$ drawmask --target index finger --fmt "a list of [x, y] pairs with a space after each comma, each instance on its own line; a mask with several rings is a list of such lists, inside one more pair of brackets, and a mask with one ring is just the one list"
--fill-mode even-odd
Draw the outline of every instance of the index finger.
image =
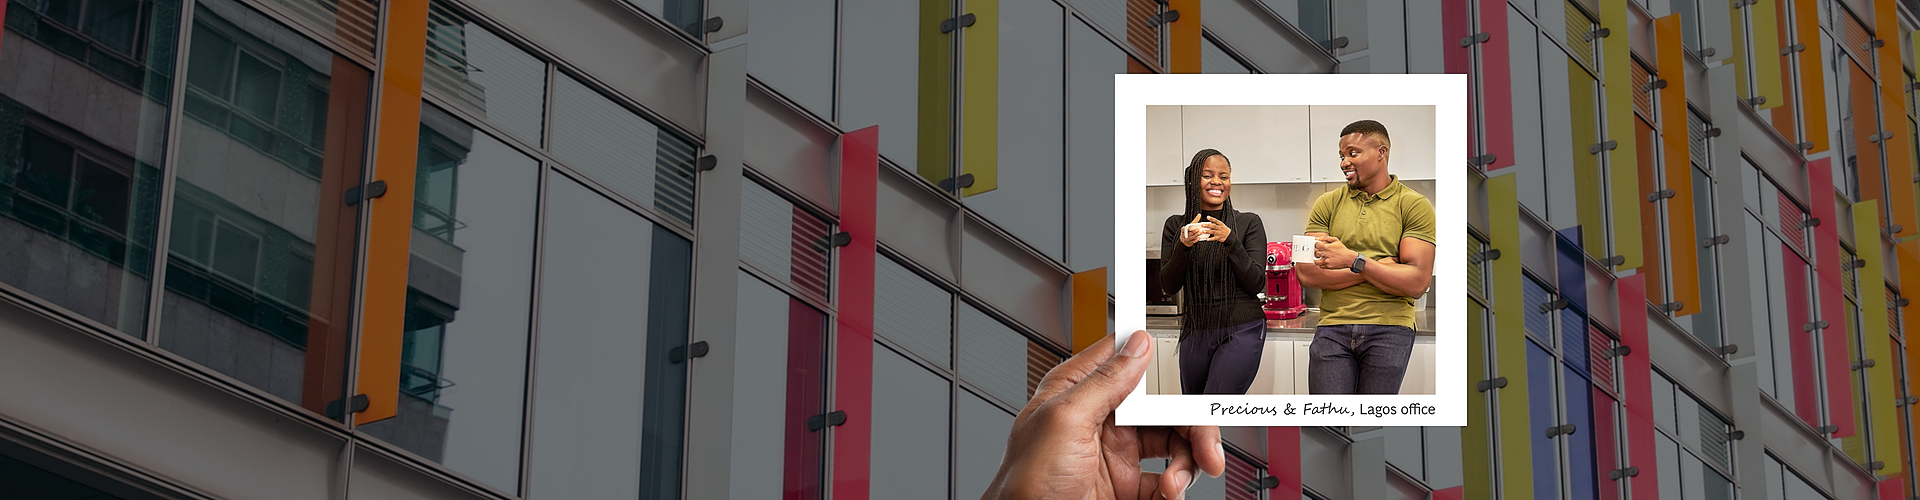
[[1324, 235], [1320, 236], [1316, 236], [1315, 239], [1323, 243], [1335, 243], [1339, 242], [1339, 239], [1330, 235]]
[[[1115, 355], [1114, 345], [1117, 335], [1110, 334], [1099, 341], [1060, 363], [1050, 370], [1037, 385], [1033, 395], [1018, 417], [1023, 419], [1042, 403], [1049, 400], [1085, 379], [1090, 373]], [[1145, 331], [1136, 331], [1133, 335], [1146, 335]]]
[[1216, 224], [1220, 224], [1224, 225], [1224, 223], [1218, 219], [1210, 216], [1209, 216], [1207, 217], [1206, 217], [1209, 221]]
[[1200, 213], [1196, 213], [1196, 215], [1193, 221], [1188, 224], [1198, 223], [1202, 217], [1204, 215]]

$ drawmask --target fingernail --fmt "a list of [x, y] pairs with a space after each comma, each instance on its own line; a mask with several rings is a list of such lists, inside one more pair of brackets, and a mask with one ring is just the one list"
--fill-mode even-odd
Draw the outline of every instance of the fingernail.
[[1189, 490], [1197, 480], [1189, 471], [1182, 470], [1177, 473], [1176, 478], [1177, 481], [1183, 481], [1187, 484], [1182, 490], [1183, 492]]
[[1123, 354], [1128, 357], [1133, 357], [1137, 358], [1145, 355], [1151, 345], [1150, 335], [1144, 331], [1138, 331], [1131, 334]]

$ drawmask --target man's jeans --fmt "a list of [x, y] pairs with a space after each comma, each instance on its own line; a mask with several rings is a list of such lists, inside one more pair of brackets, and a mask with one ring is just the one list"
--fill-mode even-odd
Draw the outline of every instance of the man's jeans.
[[1309, 349], [1308, 385], [1310, 394], [1399, 394], [1416, 335], [1410, 327], [1392, 325], [1333, 325], [1318, 327]]

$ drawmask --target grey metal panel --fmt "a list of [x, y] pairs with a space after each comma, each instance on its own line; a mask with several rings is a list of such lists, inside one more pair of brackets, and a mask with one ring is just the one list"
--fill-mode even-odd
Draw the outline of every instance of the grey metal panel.
[[420, 470], [401, 463], [377, 451], [364, 447], [355, 447], [346, 497], [350, 500], [426, 500], [489, 499], [494, 497], [469, 490], [428, 475]]
[[465, 3], [552, 53], [561, 55], [563, 60], [672, 121], [696, 133], [705, 134], [705, 79], [702, 53], [677, 36], [638, 16], [615, 0], [551, 0], [536, 2], [512, 0], [469, 0]]
[[1619, 314], [1621, 305], [1618, 300], [1618, 292], [1616, 280], [1613, 273], [1590, 259], [1585, 261], [1588, 304], [1588, 312], [1592, 320], [1616, 332], [1619, 331]]
[[962, 241], [962, 277], [959, 284], [971, 293], [1030, 328], [1065, 345], [1072, 344], [1067, 335], [1066, 298], [1069, 276], [982, 225], [969, 221], [965, 225]]
[[1444, 72], [1444, 63], [1441, 24], [1436, 21], [1442, 18], [1441, 2], [1416, 0], [1405, 2], [1405, 19], [1428, 21], [1405, 24], [1406, 68], [1407, 72], [1413, 74], [1439, 74]]
[[1263, 72], [1288, 74], [1297, 73], [1330, 73], [1335, 62], [1317, 48], [1317, 44], [1303, 38], [1270, 14], [1253, 0], [1203, 0], [1202, 8], [1208, 30], [1231, 46], [1241, 49], [1246, 57]]
[[959, 210], [950, 200], [930, 191], [923, 180], [884, 166], [880, 169], [877, 191], [877, 226], [884, 229], [877, 238], [889, 247], [904, 254], [919, 265], [951, 280], [957, 279], [957, 257], [954, 253], [953, 236]]
[[[1573, 118], [1570, 102], [1569, 58], [1550, 38], [1543, 34], [1535, 36], [1539, 47], [1545, 48], [1539, 58], [1540, 96], [1541, 129], [1544, 146], [1543, 168], [1547, 194], [1547, 212], [1543, 214], [1556, 230], [1580, 225], [1576, 188], [1577, 184], [1573, 164], [1574, 154], [1585, 154], [1586, 145], [1573, 145]], [[1516, 110], [1533, 108], [1516, 106]]]
[[272, 498], [329, 500], [338, 455], [344, 448], [344, 438], [297, 418], [291, 418], [237, 397], [239, 382], [227, 382], [237, 389], [222, 389], [129, 351], [148, 349], [137, 346], [119, 346], [5, 301], [0, 303], [0, 369], [0, 394], [0, 418], [94, 452], [160, 478], [221, 498]]
[[[1703, 58], [1708, 62], [1718, 61], [1729, 58], [1733, 53], [1733, 43], [1730, 12], [1721, 8], [1706, 7], [1702, 9], [1700, 34], [1701, 38], [1700, 45], [1703, 53], [1708, 47], [1714, 49], [1714, 55]], [[1720, 96], [1728, 102], [1732, 102], [1737, 94], [1729, 93], [1719, 93], [1717, 87], [1712, 95]], [[1711, 4], [1716, 4], [1719, 2], [1705, 2]], [[1713, 15], [1717, 11], [1720, 15]]]
[[1758, 439], [1772, 455], [1789, 467], [1802, 472], [1808, 480], [1821, 489], [1831, 491], [1832, 481], [1830, 459], [1848, 460], [1843, 454], [1830, 453], [1828, 444], [1813, 434], [1811, 430], [1779, 405], [1769, 401], [1762, 404], [1763, 411], [1749, 417], [1762, 421], [1757, 426], [1750, 423], [1739, 427], [1747, 432], [1744, 441], [1755, 441], [1757, 429]]
[[1266, 427], [1224, 426], [1219, 428], [1224, 442], [1238, 447], [1242, 450], [1255, 454], [1261, 460], [1265, 460], [1266, 454]]
[[1711, 353], [1707, 352], [1691, 335], [1674, 324], [1672, 320], [1644, 303], [1638, 306], [1648, 308], [1648, 322], [1647, 327], [1651, 361], [1677, 384], [1684, 386], [1704, 403], [1723, 415], [1732, 414], [1731, 396], [1728, 390], [1727, 365]]
[[1351, 445], [1348, 453], [1350, 478], [1352, 485], [1351, 498], [1386, 498], [1388, 490], [1386, 483], [1386, 441], [1383, 427], [1373, 431], [1354, 434], [1355, 441]]
[[1735, 482], [1742, 490], [1755, 492], [1766, 491], [1760, 483], [1766, 478], [1765, 439], [1753, 439], [1753, 434], [1766, 430], [1767, 424], [1761, 396], [1758, 387], [1758, 367], [1749, 356], [1740, 361], [1728, 370], [1732, 411], [1722, 414], [1728, 417], [1734, 429], [1744, 431], [1748, 438], [1732, 442], [1734, 459], [1737, 466]]
[[1793, 198], [1804, 204], [1809, 198], [1803, 159], [1773, 128], [1752, 111], [1743, 107], [1735, 106], [1741, 110], [1738, 115], [1743, 137], [1748, 139], [1740, 143], [1741, 150], [1783, 190]]
[[706, 34], [706, 41], [711, 46], [721, 46], [722, 42], [746, 34], [749, 30], [750, 22], [749, 15], [751, 0], [705, 0], [707, 18], [720, 18], [723, 24], [721, 30]]
[[1626, 2], [1634, 8], [1628, 8], [1628, 37], [1630, 52], [1645, 61], [1657, 61], [1653, 50], [1655, 34], [1652, 26], [1654, 21], [1636, 2]]
[[1685, 88], [1687, 100], [1693, 107], [1693, 109], [1700, 111], [1700, 115], [1708, 121], [1714, 121], [1711, 107], [1706, 104], [1711, 102], [1708, 91], [1709, 85], [1706, 73], [1706, 69], [1699, 59], [1690, 57], [1683, 57], [1685, 72], [1685, 79], [1687, 83]]
[[[693, 331], [695, 339], [708, 342], [711, 354], [689, 365], [690, 395], [687, 426], [688, 442], [700, 444], [687, 449], [687, 482], [685, 491], [688, 498], [729, 498], [735, 358], [735, 299], [737, 295], [740, 207], [739, 198], [744, 180], [743, 163], [746, 102], [742, 99], [711, 99], [706, 110], [711, 127], [706, 152], [716, 157], [716, 168], [700, 174], [695, 220], [698, 237], [695, 250]], [[713, 54], [708, 61], [708, 94], [722, 96], [746, 94], [746, 47], [737, 46]]]
[[1461, 427], [1432, 426], [1424, 428], [1424, 449], [1426, 469], [1424, 480], [1427, 485], [1439, 490], [1462, 485], [1464, 462], [1458, 451], [1463, 449]]
[[[1513, 158], [1500, 160], [1513, 162], [1508, 169], [1516, 171], [1516, 195], [1520, 203], [1537, 215], [1544, 217], [1549, 215], [1546, 154], [1547, 146], [1542, 112], [1547, 101], [1542, 100], [1542, 88], [1539, 42], [1534, 25], [1521, 16], [1509, 11], [1507, 28], [1510, 69], [1510, 96], [1489, 95], [1488, 99], [1507, 99], [1511, 101]], [[1561, 143], [1559, 150], [1563, 155], [1567, 148]], [[1559, 141], [1564, 143], [1569, 140], [1563, 135]], [[1565, 86], [1560, 86], [1560, 92], [1565, 92]], [[1558, 54], [1557, 49], [1549, 53]]]
[[1348, 443], [1341, 437], [1334, 434], [1332, 430], [1324, 427], [1306, 427], [1301, 429], [1301, 476], [1303, 483], [1314, 491], [1332, 498], [1360, 498], [1353, 495], [1352, 483], [1349, 479]]
[[831, 120], [834, 112], [836, 0], [751, 0], [751, 11], [772, 22], [761, 23], [748, 33], [747, 42], [751, 47], [747, 73], [820, 116]]
[[[1722, 135], [1712, 142], [1715, 183], [1714, 210], [1721, 223], [1717, 226], [1735, 242], [1745, 241], [1749, 236], [1741, 218], [1746, 217], [1744, 195], [1740, 190], [1746, 185], [1740, 159], [1741, 127], [1728, 126], [1722, 128]], [[1746, 272], [1760, 255], [1749, 255], [1748, 246], [1741, 244], [1730, 244], [1717, 247], [1720, 265], [1722, 311], [1763, 310], [1764, 290], [1756, 285], [1753, 273]], [[1732, 116], [1741, 112], [1735, 99], [1733, 67], [1728, 64], [1707, 70], [1704, 83], [1710, 94], [1721, 98], [1709, 100], [1715, 116]], [[1729, 357], [1731, 362], [1757, 355], [1758, 349], [1753, 348], [1758, 340], [1755, 329], [1759, 327], [1751, 314], [1723, 314], [1723, 343], [1740, 344], [1743, 348]]]
[[[1080, 271], [1113, 266], [1115, 254], [1115, 229], [1111, 222], [1115, 191], [1113, 186], [1114, 134], [1112, 130], [1114, 75], [1126, 73], [1126, 61], [1117, 47], [1107, 42], [1083, 23], [1071, 22], [1068, 29], [1069, 51], [1068, 59], [1068, 137], [1067, 208], [1068, 264], [1071, 270]], [[1109, 272], [1108, 289], [1111, 294], [1115, 272]]]
[[1557, 283], [1555, 232], [1535, 217], [1520, 217], [1519, 236], [1522, 252], [1521, 258], [1524, 266], [1551, 283]]
[[1367, 61], [1374, 73], [1407, 73], [1407, 34], [1404, 27], [1407, 22], [1407, 5], [1404, 0], [1367, 0]]
[[745, 92], [745, 143], [752, 145], [744, 150], [745, 162], [754, 169], [819, 206], [837, 211], [838, 203], [833, 191], [837, 180], [833, 150], [838, 135], [821, 127], [757, 88], [748, 88]]
[[765, 382], [785, 380], [788, 374], [786, 365], [788, 353], [788, 310], [791, 301], [784, 293], [744, 272], [738, 272], [736, 309], [735, 380], [760, 382], [739, 384], [733, 388], [731, 471], [729, 494], [731, 498], [746, 499], [779, 498], [783, 484], [781, 475], [748, 472], [783, 470], [783, 454], [786, 411], [786, 384]]

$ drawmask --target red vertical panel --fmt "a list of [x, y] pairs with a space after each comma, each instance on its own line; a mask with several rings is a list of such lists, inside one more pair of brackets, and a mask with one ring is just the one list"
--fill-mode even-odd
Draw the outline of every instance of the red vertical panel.
[[1485, 167], [1490, 171], [1514, 165], [1513, 147], [1512, 102], [1509, 97], [1511, 85], [1509, 62], [1510, 56], [1507, 38], [1507, 20], [1508, 12], [1506, 0], [1482, 0], [1479, 13], [1481, 31], [1490, 35], [1488, 42], [1480, 45], [1481, 85], [1484, 95], [1491, 96], [1483, 100], [1485, 111], [1483, 116], [1487, 145], [1482, 154], [1493, 154], [1496, 160]]
[[846, 412], [847, 420], [843, 425], [833, 428], [833, 462], [832, 491], [835, 498], [862, 500], [868, 498], [871, 453], [872, 361], [874, 346], [874, 268], [876, 259], [877, 167], [878, 129], [876, 125], [843, 135], [840, 186], [840, 228], [851, 235], [851, 243], [840, 250], [836, 328], [835, 338], [835, 410]]
[[1269, 427], [1267, 431], [1268, 441], [1268, 474], [1278, 479], [1278, 486], [1268, 494], [1270, 498], [1301, 498], [1303, 494], [1302, 461], [1300, 447], [1300, 427]]
[[1464, 500], [1464, 486], [1455, 486], [1453, 487], [1432, 491], [1432, 500]]
[[[1807, 163], [1811, 211], [1814, 218], [1822, 222], [1814, 228], [1815, 254], [1822, 257], [1814, 263], [1820, 300], [1818, 307], [1819, 317], [1829, 322], [1829, 329], [1820, 332], [1825, 360], [1828, 399], [1827, 406], [1831, 424], [1839, 428], [1831, 437], [1846, 437], [1854, 435], [1854, 407], [1848, 365], [1842, 271], [1839, 266], [1842, 254], [1838, 244], [1839, 220], [1836, 215], [1831, 160], [1822, 158]], [[1790, 331], [1799, 331], [1805, 323], [1787, 325]]]
[[1797, 325], [1803, 325], [1810, 321], [1806, 276], [1806, 263], [1783, 242], [1782, 249], [1787, 313], [1790, 343], [1795, 414], [1811, 427], [1820, 427], [1817, 374], [1815, 370], [1811, 334], [1798, 331]]
[[1904, 478], [1897, 476], [1881, 479], [1876, 485], [1877, 495], [1879, 500], [1902, 500], [1908, 497], [1903, 495], [1904, 491]]
[[1626, 396], [1627, 440], [1630, 452], [1628, 465], [1639, 467], [1639, 474], [1632, 479], [1632, 498], [1658, 498], [1655, 434], [1652, 416], [1650, 347], [1648, 341], [1644, 276], [1636, 274], [1617, 280], [1619, 304], [1629, 305], [1620, 308], [1620, 323], [1621, 343], [1632, 350], [1624, 359], [1621, 376], [1626, 382], [1624, 392]]
[[4, 39], [5, 27], [5, 15], [8, 2], [4, 1], [0, 1], [0, 39]]
[[1602, 479], [1598, 481], [1599, 499], [1613, 500], [1621, 498], [1620, 482], [1607, 479], [1611, 471], [1620, 468], [1616, 432], [1616, 415], [1614, 410], [1617, 405], [1611, 394], [1594, 387], [1592, 408], [1596, 477]]
[[802, 500], [823, 498], [821, 470], [824, 464], [824, 440], [820, 432], [808, 430], [806, 423], [810, 417], [823, 413], [825, 382], [825, 316], [796, 298], [789, 298], [789, 355], [787, 362], [786, 406], [783, 487], [782, 500]]
[[[1460, 44], [1461, 40], [1472, 34], [1470, 20], [1467, 15], [1468, 9], [1467, 0], [1442, 0], [1442, 43], [1444, 58], [1444, 72], [1448, 74], [1469, 74], [1471, 66], [1471, 51]], [[1468, 124], [1467, 151], [1477, 151], [1477, 133], [1475, 125], [1478, 121], [1475, 101], [1470, 83], [1468, 91]], [[1440, 160], [1444, 165], [1446, 160]]]

